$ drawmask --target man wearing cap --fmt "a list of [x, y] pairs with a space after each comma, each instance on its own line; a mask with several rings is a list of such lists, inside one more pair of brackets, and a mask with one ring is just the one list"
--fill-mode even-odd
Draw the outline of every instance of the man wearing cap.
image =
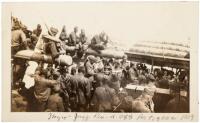
[[67, 45], [70, 46], [76, 47], [75, 48], [75, 49], [71, 51], [69, 51], [71, 56], [75, 56], [78, 42], [79, 42], [79, 38], [77, 32], [78, 34], [78, 27], [76, 27], [78, 26], [74, 27], [74, 31], [70, 33], [69, 38]]
[[81, 58], [84, 54], [85, 49], [84, 45], [87, 41], [87, 36], [86, 38], [85, 30], [83, 29], [81, 29], [81, 32], [79, 36], [79, 40], [78, 45], [77, 54], [78, 58]]
[[84, 77], [85, 71], [85, 70], [84, 66], [80, 66], [78, 69], [78, 74], [77, 74], [73, 77], [74, 79], [78, 85], [77, 91], [78, 103], [78, 108], [79, 106], [78, 110], [82, 112], [84, 112], [88, 110], [88, 109], [90, 98], [91, 93], [90, 92], [91, 86], [89, 81], [88, 78]]
[[94, 68], [94, 64], [95, 62], [96, 64], [97, 60], [94, 56], [90, 55], [91, 56], [88, 56], [86, 61], [84, 65], [85, 67], [86, 73], [86, 77], [90, 77], [94, 75], [95, 73]]
[[76, 46], [77, 42], [78, 44], [79, 38], [77, 32], [78, 34], [78, 27], [76, 27], [78, 26], [74, 27], [74, 31], [70, 33], [68, 45], [71, 46]]
[[[43, 35], [42, 41], [38, 43], [37, 42], [36, 48], [37, 48], [41, 50], [46, 54], [50, 54], [52, 56], [53, 60], [54, 60], [59, 57], [60, 54], [58, 48], [56, 44], [58, 42], [55, 42], [50, 39], [46, 38], [45, 39], [45, 35]], [[59, 30], [53, 27], [52, 26], [48, 32], [50, 38], [52, 37], [53, 38], [57, 35], [58, 31]], [[42, 44], [39, 44], [40, 43]]]
[[39, 37], [42, 31], [41, 25], [39, 24], [38, 24], [36, 29], [33, 30], [33, 34], [34, 34], [38, 37]]
[[128, 61], [127, 60], [128, 56], [127, 58], [127, 55], [124, 55], [122, 58], [121, 63], [120, 61], [121, 65], [121, 67], [124, 71], [128, 65], [129, 66], [130, 66], [130, 62]]
[[69, 97], [70, 99], [69, 95], [71, 91], [71, 85], [70, 80], [72, 76], [73, 75], [69, 74], [68, 70], [69, 69], [63, 66], [60, 66], [59, 70], [58, 70], [60, 73], [59, 82], [60, 80], [61, 88], [61, 92], [60, 94], [63, 99], [63, 103], [65, 110], [65, 111], [69, 112], [71, 111], [70, 106], [70, 104]]
[[39, 24], [38, 24], [36, 29], [33, 30], [31, 35], [30, 36], [32, 44], [31, 45], [33, 49], [34, 49], [36, 45], [40, 35], [42, 31], [41, 25]]
[[28, 39], [27, 40], [26, 36], [21, 27], [18, 23], [16, 23], [13, 28], [11, 34], [11, 50], [12, 56], [14, 55], [19, 51], [24, 49], [28, 49], [28, 47], [27, 43]]
[[68, 37], [66, 30], [65, 24], [62, 29], [61, 33], [59, 37], [59, 39], [65, 43], [67, 43]]

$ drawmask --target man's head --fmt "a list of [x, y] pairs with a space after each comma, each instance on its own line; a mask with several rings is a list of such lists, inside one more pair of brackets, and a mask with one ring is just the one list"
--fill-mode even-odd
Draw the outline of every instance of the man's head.
[[85, 35], [85, 30], [83, 29], [81, 29], [81, 34], [84, 35]]
[[74, 27], [74, 32], [77, 33], [78, 31], [78, 27], [76, 27], [78, 26]]
[[127, 59], [127, 55], [125, 55], [122, 57], [123, 61], [126, 61]]
[[62, 32], [66, 32], [66, 27], [67, 26], [63, 25], [62, 30]]
[[68, 73], [68, 68], [65, 66], [60, 66], [58, 72], [59, 72], [63, 75], [67, 73]]
[[54, 70], [53, 73], [53, 79], [56, 80], [59, 78], [60, 74], [60, 73]]
[[75, 75], [77, 70], [76, 71], [76, 67], [72, 67], [71, 70], [71, 75]]
[[78, 73], [86, 74], [85, 73], [85, 67], [84, 66], [80, 66], [78, 69]]
[[92, 64], [97, 62], [97, 58], [96, 60], [95, 56], [90, 55], [89, 57], [88, 55], [88, 59]]
[[154, 88], [144, 88], [144, 90], [142, 94], [142, 95], [145, 99], [150, 100], [153, 98], [155, 90]]
[[105, 32], [101, 32], [100, 35], [101, 40], [106, 43], [107, 43], [109, 39], [107, 34]]
[[147, 82], [155, 82], [155, 78], [152, 74], [148, 74], [147, 77]]
[[181, 93], [180, 92], [181, 85], [180, 82], [177, 82], [176, 81], [172, 82], [169, 86], [170, 90], [170, 93], [173, 95]]
[[94, 79], [98, 85], [101, 85], [104, 80], [104, 75], [100, 73], [98, 73], [94, 75]]
[[37, 30], [41, 30], [41, 25], [39, 23], [37, 26]]

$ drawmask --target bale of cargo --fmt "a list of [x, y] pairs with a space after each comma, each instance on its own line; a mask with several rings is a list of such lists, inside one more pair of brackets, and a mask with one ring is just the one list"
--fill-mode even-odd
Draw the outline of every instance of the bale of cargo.
[[190, 49], [189, 48], [180, 46], [167, 44], [163, 44], [148, 42], [149, 43], [144, 42], [141, 42], [137, 43], [133, 46], [136, 47], [143, 47], [147, 48], [145, 47], [149, 48], [147, 47], [155, 48], [159, 49], [172, 50], [183, 52], [189, 52]]
[[96, 51], [90, 48], [88, 48], [86, 52], [87, 55], [102, 56], [100, 57], [114, 58], [120, 59], [126, 54], [122, 51], [120, 51], [112, 49], [107, 49], [99, 51], [102, 53], [99, 53]]
[[164, 56], [162, 57], [166, 56], [171, 57], [175, 57], [182, 58], [186, 56], [187, 54], [186, 52], [182, 52], [173, 50], [162, 49], [147, 47], [133, 47], [135, 48], [130, 48], [130, 50], [128, 51], [132, 52], [143, 53], [147, 55], [155, 55]]
[[158, 44], [171, 45], [179, 46], [183, 47], [190, 48], [189, 42], [183, 41], [141, 41], [139, 42], [150, 43]]
[[59, 56], [55, 61], [60, 65], [67, 66], [72, 65], [72, 61], [73, 63], [72, 58], [73, 57], [66, 55], [59, 55]]
[[[53, 63], [53, 60], [51, 56], [49, 55], [39, 53], [29, 50], [22, 50], [18, 52], [17, 52], [15, 56], [16, 58], [20, 58], [25, 59], [32, 61], [43, 61], [45, 63]], [[68, 66], [72, 64], [72, 57], [67, 55], [61, 55], [57, 58], [59, 59], [54, 60], [57, 61], [55, 62], [59, 64]]]

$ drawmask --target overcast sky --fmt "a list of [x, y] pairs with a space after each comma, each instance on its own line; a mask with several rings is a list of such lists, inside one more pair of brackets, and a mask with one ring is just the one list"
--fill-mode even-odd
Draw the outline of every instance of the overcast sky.
[[35, 28], [38, 23], [43, 24], [44, 26], [43, 20], [50, 26], [54, 26], [61, 30], [62, 26], [66, 25], [68, 33], [71, 32], [74, 26], [78, 26], [80, 28], [84, 28], [89, 35], [93, 35], [98, 33], [104, 31], [109, 34], [112, 40], [116, 40], [127, 44], [131, 43], [132, 44], [137, 41], [145, 40], [166, 41], [184, 41], [193, 40], [195, 35], [193, 30], [197, 27], [198, 18], [198, 6], [197, 2], [157, 2], [127, 2], [123, 3], [117, 2], [113, 3], [109, 2], [104, 3], [100, 2], [86, 3], [75, 2], [67, 3], [54, 3], [29, 3], [23, 4], [21, 3], [13, 4], [9, 6], [12, 12], [12, 14], [22, 20], [22, 22], [30, 28]]

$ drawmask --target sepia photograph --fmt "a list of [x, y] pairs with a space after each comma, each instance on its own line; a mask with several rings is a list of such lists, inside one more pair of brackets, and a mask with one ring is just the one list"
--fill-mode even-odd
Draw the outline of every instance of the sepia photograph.
[[[47, 113], [50, 120], [52, 113], [62, 112], [62, 114], [79, 113], [87, 114], [88, 113], [100, 113], [117, 114], [113, 118], [121, 114], [131, 114], [132, 118], [138, 114], [168, 114], [176, 118], [174, 114], [180, 115], [185, 114], [181, 118], [175, 120], [194, 120], [197, 116], [198, 101], [197, 97], [198, 93], [197, 88], [198, 82], [196, 73], [197, 69], [197, 63], [198, 25], [198, 2], [183, 2], [179, 1], [171, 2], [162, 1], [154, 2], [155, 1], [147, 2], [141, 2], [33, 2], [3, 3], [2, 15], [6, 16], [2, 24], [3, 29], [5, 29], [2, 33], [4, 46], [8, 46], [8, 48], [3, 47], [3, 57], [9, 59], [4, 62], [3, 67], [11, 67], [4, 72], [8, 72], [6, 82], [2, 81], [7, 93], [8, 102], [4, 102], [11, 114], [23, 113], [27, 114], [35, 112], [34, 115], [40, 114], [40, 112]], [[149, 120], [145, 118], [141, 120]]]

